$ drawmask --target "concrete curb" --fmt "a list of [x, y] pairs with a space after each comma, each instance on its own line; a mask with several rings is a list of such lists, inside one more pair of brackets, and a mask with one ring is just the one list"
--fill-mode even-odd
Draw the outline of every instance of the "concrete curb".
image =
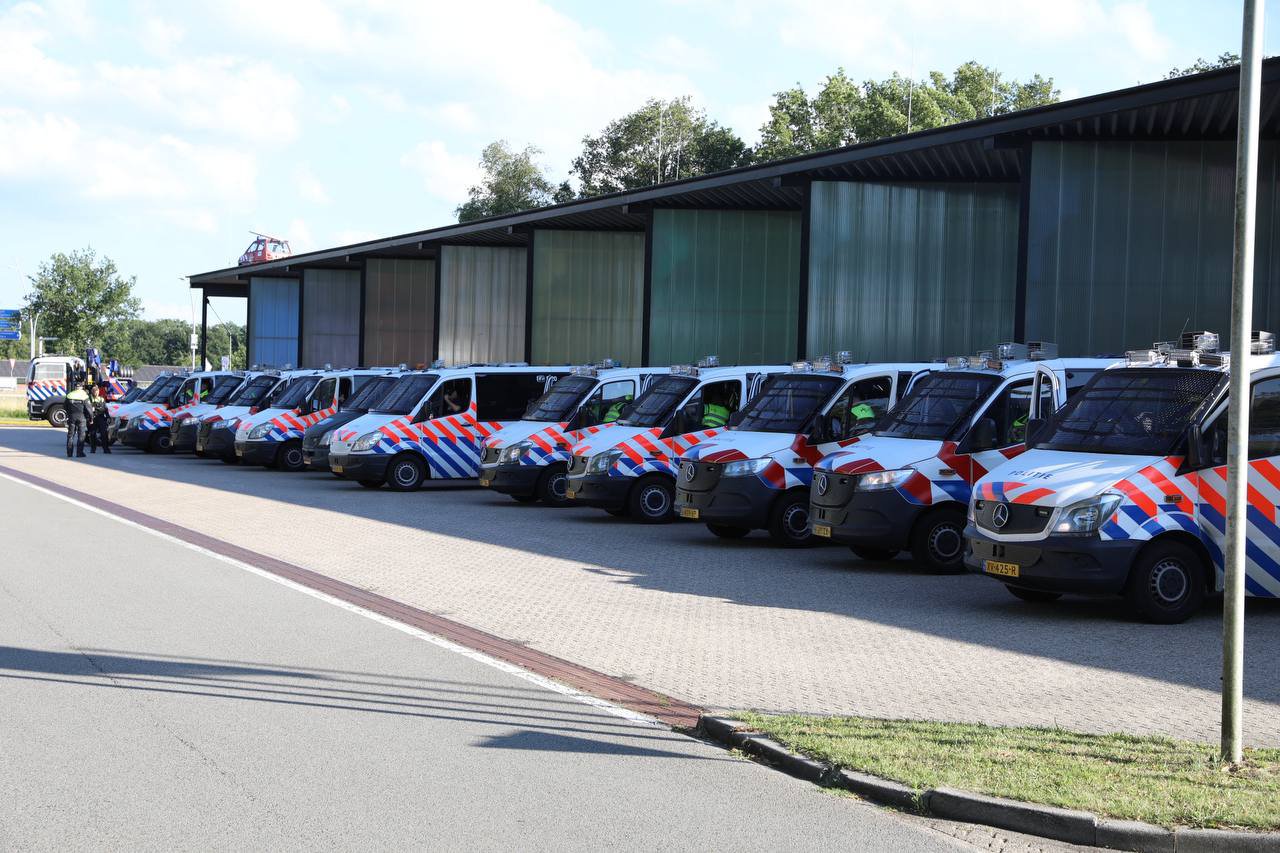
[[704, 737], [745, 752], [790, 775], [826, 786], [843, 788], [879, 804], [953, 820], [985, 825], [1071, 843], [1146, 853], [1216, 853], [1228, 851], [1280, 851], [1280, 834], [1208, 829], [1178, 829], [1174, 831], [1142, 822], [1101, 818], [1092, 813], [1016, 801], [946, 788], [930, 789], [920, 793], [907, 786], [856, 771], [839, 768], [794, 753], [777, 742], [753, 732], [745, 723], [729, 718], [702, 715], [696, 731]]

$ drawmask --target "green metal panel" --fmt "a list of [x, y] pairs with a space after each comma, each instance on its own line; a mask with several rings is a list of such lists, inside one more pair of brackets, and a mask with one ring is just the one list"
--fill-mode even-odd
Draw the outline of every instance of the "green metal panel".
[[369, 365], [428, 364], [432, 361], [434, 326], [433, 312], [435, 279], [435, 260], [370, 259], [366, 261], [365, 282], [365, 363]]
[[527, 267], [525, 248], [500, 248], [446, 245], [440, 248], [440, 328], [439, 357], [449, 364], [480, 362], [521, 361], [524, 356]]
[[[1056, 340], [1062, 353], [1087, 354], [1143, 348], [1189, 329], [1228, 330], [1233, 239], [1234, 145], [1230, 142], [1041, 142], [1033, 146], [1028, 251], [1027, 333], [1031, 339]], [[1255, 285], [1255, 328], [1275, 329], [1280, 323], [1274, 255], [1280, 248], [1277, 238], [1276, 145], [1265, 143], [1261, 155]]]
[[969, 353], [1012, 338], [1014, 327], [1018, 222], [1018, 186], [1003, 184], [890, 184], [839, 182], [813, 182], [811, 200], [807, 349], [812, 356], [850, 350], [859, 361], [906, 360]]
[[532, 362], [543, 364], [595, 362], [612, 356], [631, 366], [640, 364], [642, 352], [642, 330], [644, 251], [643, 233], [554, 230], [534, 231], [534, 266], [532, 318]]
[[799, 300], [800, 214], [791, 212], [753, 211], [675, 210], [654, 210], [652, 229], [650, 363], [657, 365], [688, 362], [710, 354], [718, 355], [724, 364], [779, 363], [795, 358]]

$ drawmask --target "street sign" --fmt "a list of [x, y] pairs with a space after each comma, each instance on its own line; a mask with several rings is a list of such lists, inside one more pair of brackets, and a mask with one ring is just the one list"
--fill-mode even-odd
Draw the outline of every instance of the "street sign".
[[0, 309], [0, 340], [20, 340], [20, 311], [17, 309]]
[[221, 366], [221, 370], [226, 371], [230, 371], [231, 362], [231, 358], [227, 355], [223, 355], [220, 359]]

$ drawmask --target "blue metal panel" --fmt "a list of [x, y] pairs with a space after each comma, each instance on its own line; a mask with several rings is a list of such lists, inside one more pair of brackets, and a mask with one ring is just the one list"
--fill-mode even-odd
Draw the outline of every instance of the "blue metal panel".
[[250, 337], [248, 355], [250, 363], [282, 367], [287, 364], [297, 366], [299, 362], [299, 283], [297, 279], [285, 278], [254, 277], [250, 279], [249, 298], [249, 315]]
[[359, 365], [360, 307], [360, 273], [356, 270], [306, 269], [303, 274], [302, 367], [321, 367], [328, 363], [334, 367], [353, 367]]
[[809, 354], [818, 355], [848, 350], [859, 360], [906, 360], [972, 352], [1013, 337], [1018, 225], [1018, 186], [1003, 184], [902, 184], [813, 182], [811, 202], [807, 339]]
[[[1087, 354], [1143, 348], [1189, 329], [1228, 330], [1233, 239], [1234, 145], [1228, 142], [1044, 142], [1033, 145], [1028, 251], [1027, 336], [1056, 341], [1063, 353]], [[1275, 143], [1264, 143], [1261, 155], [1255, 283], [1255, 328], [1275, 329], [1280, 323], [1280, 301], [1277, 295], [1276, 183], [1277, 153]]]

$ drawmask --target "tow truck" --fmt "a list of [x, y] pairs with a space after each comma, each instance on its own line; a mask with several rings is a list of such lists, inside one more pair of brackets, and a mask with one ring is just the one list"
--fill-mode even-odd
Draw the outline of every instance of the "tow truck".
[[174, 418], [193, 407], [220, 385], [226, 382], [239, 383], [240, 377], [231, 372], [212, 371], [186, 374], [165, 398], [157, 400], [152, 406], [129, 418], [127, 427], [119, 433], [120, 442], [124, 445], [144, 450], [149, 453], [168, 452], [171, 447], [171, 435], [170, 426]]
[[1226, 520], [1227, 384], [1230, 370], [1249, 370], [1251, 384], [1245, 580], [1247, 595], [1271, 598], [1280, 596], [1280, 533], [1276, 510], [1280, 500], [1280, 367], [1271, 333], [1254, 331], [1248, 355], [1221, 352], [1214, 332], [1192, 332], [1127, 354], [1125, 363], [1099, 373], [1034, 435], [1025, 454], [978, 479], [969, 508], [965, 562], [970, 570], [1004, 584], [1015, 597], [1034, 602], [1053, 600], [1064, 594], [1123, 595], [1136, 615], [1153, 623], [1180, 623], [1197, 612], [1206, 595], [1222, 590]]
[[963, 535], [967, 504], [973, 484], [992, 469], [1023, 453], [1029, 425], [1047, 416], [1100, 371], [1118, 362], [1114, 359], [1057, 358], [1057, 346], [1049, 342], [1001, 343], [992, 351], [948, 358], [944, 368], [921, 376], [898, 405], [885, 414], [857, 444], [822, 457], [815, 467], [810, 503], [810, 523], [814, 535], [850, 545], [856, 556], [868, 560], [888, 560], [909, 549], [918, 567], [933, 572], [963, 572]]
[[790, 370], [790, 365], [721, 366], [716, 357], [709, 357], [694, 365], [677, 365], [652, 381], [649, 389], [623, 410], [616, 424], [585, 437], [572, 447], [566, 497], [576, 504], [600, 508], [618, 517], [629, 517], [641, 523], [666, 523], [674, 519], [675, 460], [688, 452], [690, 448], [719, 434], [727, 423], [715, 415], [713, 424], [709, 416], [718, 411], [727, 419], [760, 391], [767, 377]]
[[571, 375], [562, 378], [542, 397], [530, 405], [522, 420], [503, 429], [485, 440], [479, 476], [480, 485], [508, 495], [520, 502], [540, 501], [549, 506], [566, 506], [567, 472], [572, 446], [587, 435], [616, 422], [623, 408], [647, 388], [654, 377], [667, 371], [662, 368], [625, 368], [608, 359], [600, 364], [575, 367]]
[[243, 464], [260, 465], [289, 472], [304, 470], [302, 439], [305, 430], [336, 413], [340, 404], [372, 378], [387, 373], [381, 369], [354, 369], [332, 370], [326, 369], [295, 381], [286, 393], [273, 402], [272, 408], [239, 417], [235, 433], [234, 447], [236, 456]]
[[679, 459], [675, 507], [680, 517], [704, 522], [711, 533], [722, 538], [739, 539], [758, 529], [766, 530], [775, 543], [792, 547], [812, 542], [808, 519], [813, 465], [826, 454], [853, 445], [906, 390], [913, 378], [937, 366], [923, 363], [854, 364], [848, 351], [834, 357], [793, 363], [791, 371], [771, 377], [760, 392], [719, 435], [692, 447]]
[[239, 388], [225, 404], [200, 418], [195, 447], [196, 455], [203, 458], [216, 458], [227, 464], [239, 464], [234, 449], [235, 429], [241, 417], [252, 415], [269, 408], [286, 393], [293, 383], [313, 375], [316, 371], [287, 369], [282, 371], [273, 368], [259, 369], [256, 364], [249, 373], [253, 376]]
[[382, 402], [395, 386], [397, 380], [408, 368], [402, 365], [399, 369], [386, 375], [372, 377], [332, 415], [307, 428], [303, 434], [302, 444], [305, 468], [309, 471], [330, 472], [328, 460], [329, 446], [334, 430], [366, 414]]
[[541, 396], [558, 379], [569, 372], [569, 367], [538, 367], [512, 363], [434, 369], [404, 375], [377, 408], [334, 431], [329, 447], [330, 470], [369, 489], [386, 485], [399, 492], [419, 489], [427, 479], [468, 479], [478, 475], [483, 440], [521, 417], [531, 402]]

